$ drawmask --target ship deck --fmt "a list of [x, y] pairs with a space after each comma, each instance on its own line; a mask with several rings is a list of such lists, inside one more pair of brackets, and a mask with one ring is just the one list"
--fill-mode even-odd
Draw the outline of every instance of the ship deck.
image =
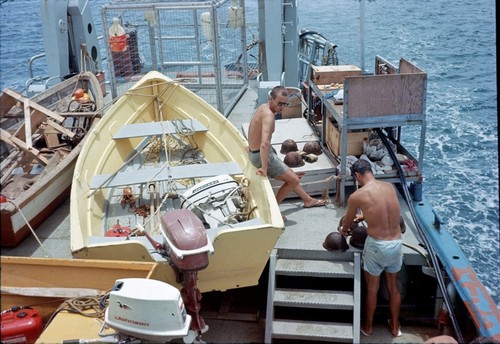
[[[202, 313], [210, 329], [202, 338], [205, 342], [218, 343], [235, 343], [264, 342], [265, 326], [266, 292], [267, 268], [261, 277], [263, 281], [262, 285], [221, 292], [213, 292], [204, 294]], [[338, 220], [345, 212], [344, 208], [332, 202], [323, 207], [303, 209], [301, 199], [291, 198], [284, 201], [280, 206], [282, 214], [286, 216], [285, 229], [275, 248], [295, 251], [295, 255], [320, 259], [329, 259], [334, 253], [325, 250], [321, 245], [329, 232], [336, 231]], [[69, 198], [35, 232], [44, 247], [41, 247], [33, 234], [18, 246], [11, 248], [2, 248], [1, 255], [64, 258], [71, 258], [70, 241]], [[361, 343], [395, 343], [422, 342], [441, 333], [430, 325], [422, 326], [422, 319], [409, 319], [402, 323], [403, 337], [393, 338], [389, 332], [386, 323], [388, 309], [384, 311], [376, 313], [376, 324], [372, 336], [368, 337], [361, 335]], [[249, 87], [228, 118], [242, 133], [244, 124], [249, 121], [257, 103], [257, 89]], [[405, 244], [404, 253], [405, 264], [414, 266], [425, 265], [426, 261], [418, 249], [422, 244], [411, 228], [403, 236]], [[409, 211], [401, 200], [403, 218], [410, 219]], [[351, 247], [344, 254], [352, 255], [357, 249]], [[334, 202], [335, 195], [328, 195]]]

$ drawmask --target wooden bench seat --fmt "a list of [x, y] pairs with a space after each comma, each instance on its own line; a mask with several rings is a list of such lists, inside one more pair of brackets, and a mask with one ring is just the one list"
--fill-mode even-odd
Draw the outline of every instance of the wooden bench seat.
[[174, 134], [178, 133], [183, 134], [187, 134], [191, 132], [201, 132], [209, 130], [195, 119], [191, 119], [189, 120], [176, 120], [156, 122], [138, 123], [123, 125], [113, 137], [114, 140], [129, 138], [149, 136], [167, 134]]
[[90, 185], [90, 189], [106, 188], [127, 186], [137, 184], [175, 179], [179, 179], [201, 177], [209, 177], [224, 174], [242, 174], [240, 166], [235, 162], [229, 162], [225, 163], [194, 164], [166, 167], [149, 167], [138, 170], [127, 171], [119, 172], [114, 175], [108, 174], [97, 175], [93, 176]]

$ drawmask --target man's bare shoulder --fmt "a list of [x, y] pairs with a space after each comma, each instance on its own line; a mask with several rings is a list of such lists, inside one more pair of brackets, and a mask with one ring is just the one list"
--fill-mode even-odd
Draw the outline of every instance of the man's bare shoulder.
[[364, 198], [367, 190], [363, 187], [358, 189], [351, 194], [348, 199], [348, 202], [353, 205], [359, 205], [359, 204]]
[[255, 113], [255, 115], [262, 117], [274, 117], [274, 115], [267, 103], [265, 104], [263, 104], [258, 107]]

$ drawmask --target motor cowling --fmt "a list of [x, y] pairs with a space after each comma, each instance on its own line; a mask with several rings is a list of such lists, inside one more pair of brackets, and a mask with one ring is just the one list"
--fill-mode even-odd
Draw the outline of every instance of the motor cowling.
[[185, 209], [176, 209], [178, 210], [169, 211], [163, 214], [161, 219], [162, 225], [163, 235], [166, 240], [166, 247], [170, 249], [171, 257], [172, 261], [181, 272], [185, 271], [202, 270], [208, 266], [208, 252], [203, 252], [189, 255], [177, 256], [174, 250], [170, 246], [171, 244], [180, 250], [187, 251], [195, 250], [207, 246], [208, 239], [205, 233], [205, 228], [202, 222], [192, 211]]
[[187, 209], [193, 212], [204, 222], [211, 228], [216, 228], [226, 224], [233, 224], [239, 222], [241, 219], [239, 215], [244, 209], [246, 204], [240, 193], [240, 187], [237, 181], [228, 174], [223, 174], [206, 179], [195, 185], [184, 193], [181, 197], [182, 200], [180, 206], [183, 209]]
[[192, 320], [191, 316], [187, 312], [180, 291], [174, 287], [164, 282], [151, 279], [139, 278], [123, 278], [116, 281], [109, 295], [108, 306], [105, 312], [105, 321], [108, 326], [126, 335], [146, 340], [150, 342], [160, 342], [164, 343], [176, 338], [183, 338], [187, 336]]

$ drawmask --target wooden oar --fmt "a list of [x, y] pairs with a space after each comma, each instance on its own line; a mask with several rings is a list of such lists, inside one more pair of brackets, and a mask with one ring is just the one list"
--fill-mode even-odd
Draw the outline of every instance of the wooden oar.
[[95, 296], [100, 294], [101, 290], [97, 289], [85, 288], [72, 288], [50, 287], [9, 287], [1, 286], [0, 290], [2, 294], [7, 294], [27, 296], [38, 297], [49, 297], [68, 298], [72, 298], [88, 296]]

